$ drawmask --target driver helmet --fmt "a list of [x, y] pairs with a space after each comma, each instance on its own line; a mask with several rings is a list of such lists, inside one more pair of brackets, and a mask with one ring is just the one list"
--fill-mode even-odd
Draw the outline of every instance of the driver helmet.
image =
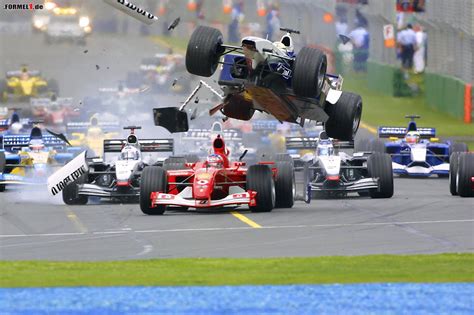
[[10, 129], [10, 133], [13, 134], [20, 134], [20, 132], [23, 127], [23, 125], [19, 122], [15, 122], [11, 124]]
[[140, 156], [139, 150], [136, 148], [132, 146], [127, 146], [123, 148], [121, 154], [121, 160], [138, 160]]
[[224, 163], [223, 159], [220, 155], [216, 154], [212, 154], [207, 157], [207, 165], [210, 167], [219, 168], [223, 168]]
[[331, 142], [329, 141], [322, 141], [317, 145], [316, 154], [318, 156], [329, 156], [334, 155], [334, 148]]
[[419, 143], [420, 139], [420, 133], [417, 131], [410, 131], [406, 134], [405, 139], [405, 141], [410, 144], [414, 144]]
[[44, 149], [44, 147], [45, 147], [43, 142], [42, 139], [31, 139], [29, 143], [29, 149], [34, 152], [38, 152]]

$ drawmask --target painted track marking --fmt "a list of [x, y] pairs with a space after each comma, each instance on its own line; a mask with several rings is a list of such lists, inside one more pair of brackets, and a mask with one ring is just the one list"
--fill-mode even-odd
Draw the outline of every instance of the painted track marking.
[[233, 211], [229, 213], [233, 214], [232, 215], [241, 221], [247, 224], [253, 228], [262, 228], [262, 226], [250, 219], [244, 215], [236, 211]]
[[[216, 231], [239, 230], [251, 230], [255, 228], [251, 227], [224, 227], [220, 228], [215, 228], [179, 229], [148, 230], [120, 231], [99, 231], [87, 233], [56, 233], [34, 234], [16, 234], [0, 235], [0, 239], [30, 237], [45, 237], [66, 236], [89, 235], [123, 234], [132, 233], [156, 233], [179, 232], [201, 232]], [[425, 221], [378, 222], [366, 223], [352, 223], [330, 224], [308, 225], [265, 226], [260, 226], [261, 229], [286, 229], [309, 228], [321, 228], [344, 227], [373, 226], [387, 226], [406, 225], [411, 224], [416, 225], [439, 224], [471, 223], [474, 223], [474, 219], [467, 219], [463, 220], [447, 220]]]
[[70, 220], [81, 234], [84, 234], [88, 232], [87, 228], [85, 226], [80, 220], [74, 212], [68, 207], [66, 207], [66, 211], [68, 219]]
[[361, 121], [360, 123], [360, 127], [361, 127], [367, 130], [371, 133], [373, 134], [377, 134], [377, 132], [376, 128], [373, 127]]

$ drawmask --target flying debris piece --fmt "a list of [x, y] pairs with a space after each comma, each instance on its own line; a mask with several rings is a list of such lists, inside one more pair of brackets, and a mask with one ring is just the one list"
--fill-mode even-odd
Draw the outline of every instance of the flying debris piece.
[[96, 70], [99, 70], [100, 68], [100, 66], [98, 65], [96, 65]]
[[178, 80], [176, 77], [173, 81], [172, 86], [174, 87], [176, 84]]
[[180, 17], [176, 18], [168, 27], [168, 31], [175, 29], [179, 24], [180, 22]]
[[226, 116], [222, 118], [222, 122], [225, 122], [230, 118]]
[[199, 97], [196, 97], [194, 101], [195, 104], [198, 104], [199, 102]]
[[150, 88], [149, 86], [145, 86], [138, 91], [141, 93], [148, 91]]
[[62, 140], [70, 146], [72, 145], [70, 143], [64, 134], [60, 133], [56, 133], [48, 129], [46, 129], [47, 132], [61, 140]]
[[351, 41], [351, 38], [345, 35], [341, 34], [339, 34], [339, 37], [344, 45]]
[[154, 22], [158, 20], [158, 18], [152, 14], [142, 9], [136, 5], [128, 1], [124, 0], [102, 0], [105, 2], [115, 8], [136, 19], [148, 25], [150, 25]]
[[88, 50], [87, 49], [82, 52], [84, 53], [88, 53]]
[[192, 113], [190, 117], [190, 120], [194, 120], [197, 116], [197, 108], [195, 108]]
[[108, 65], [106, 68], [106, 69], [110, 69]]

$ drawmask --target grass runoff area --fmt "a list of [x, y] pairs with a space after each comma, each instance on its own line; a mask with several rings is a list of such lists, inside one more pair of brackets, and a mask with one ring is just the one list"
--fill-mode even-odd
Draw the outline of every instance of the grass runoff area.
[[250, 259], [204, 258], [161, 259], [103, 262], [4, 261], [0, 262], [0, 287], [46, 287], [69, 286], [160, 286], [247, 285], [274, 285], [344, 283], [428, 282], [474, 282], [474, 254], [437, 254], [435, 255], [378, 255], [345, 257], [341, 256], [327, 257]]

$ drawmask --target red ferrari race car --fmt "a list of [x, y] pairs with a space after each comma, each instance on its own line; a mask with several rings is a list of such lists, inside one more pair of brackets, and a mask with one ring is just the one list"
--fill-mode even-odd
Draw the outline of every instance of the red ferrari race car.
[[291, 208], [294, 203], [295, 189], [294, 170], [292, 161], [288, 159], [277, 162], [261, 162], [247, 168], [243, 160], [246, 150], [241, 156], [237, 162], [229, 162], [229, 151], [226, 147], [223, 139], [219, 134], [213, 141], [212, 151], [205, 161], [194, 163], [165, 163], [163, 168], [158, 166], [147, 166], [142, 173], [140, 188], [140, 207], [143, 213], [150, 215], [162, 215], [168, 207], [206, 209], [212, 208], [235, 207], [247, 204], [252, 212], [270, 212], [274, 207], [285, 208]]

